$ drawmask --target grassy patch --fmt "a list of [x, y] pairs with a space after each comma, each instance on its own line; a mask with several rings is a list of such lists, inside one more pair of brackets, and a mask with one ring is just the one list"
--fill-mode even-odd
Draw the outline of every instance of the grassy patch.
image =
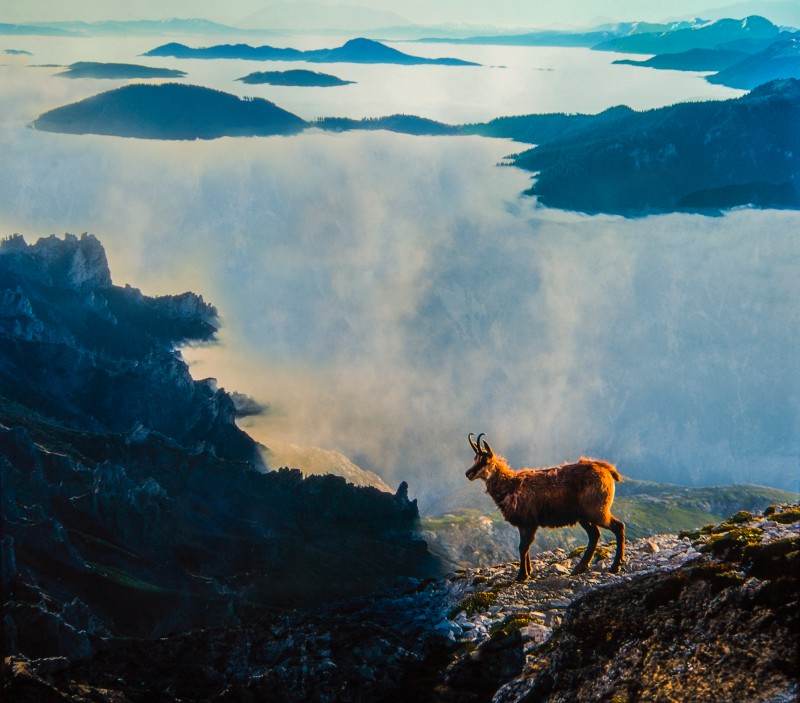
[[794, 507], [779, 513], [777, 512], [770, 515], [770, 519], [781, 524], [791, 524], [800, 520], [800, 507]]
[[698, 548], [699, 552], [721, 555], [726, 554], [734, 558], [738, 555], [747, 547], [761, 544], [763, 530], [756, 528], [745, 527], [731, 529], [708, 536]]
[[528, 615], [520, 614], [514, 614], [507, 617], [503, 620], [492, 624], [489, 630], [490, 637], [495, 638], [502, 638], [510, 635], [529, 625], [535, 621], [540, 622], [539, 618], [534, 618]]
[[456, 616], [459, 612], [464, 611], [468, 616], [487, 609], [496, 602], [498, 595], [496, 591], [482, 591], [473, 594], [465, 598], [451, 609], [448, 614], [448, 618], [451, 619]]

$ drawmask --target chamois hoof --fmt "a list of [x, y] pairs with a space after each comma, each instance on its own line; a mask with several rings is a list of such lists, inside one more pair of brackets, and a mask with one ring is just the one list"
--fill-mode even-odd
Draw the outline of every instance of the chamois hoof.
[[616, 565], [612, 565], [609, 569], [609, 573], [618, 573], [620, 570], [620, 565], [618, 564]]
[[582, 574], [586, 572], [588, 568], [587, 565], [583, 565], [579, 564], [571, 571], [572, 575], [578, 575]]
[[528, 574], [520, 573], [516, 576], [515, 580], [521, 583], [527, 580], [529, 580], [528, 579], [530, 575]]

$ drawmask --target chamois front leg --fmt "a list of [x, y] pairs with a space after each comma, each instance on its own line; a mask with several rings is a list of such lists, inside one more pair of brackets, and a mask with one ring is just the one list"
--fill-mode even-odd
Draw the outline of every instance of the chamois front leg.
[[529, 578], [532, 572], [532, 566], [529, 551], [535, 537], [538, 526], [536, 525], [518, 527], [520, 538], [519, 547], [520, 565], [519, 572], [516, 580], [521, 582]]

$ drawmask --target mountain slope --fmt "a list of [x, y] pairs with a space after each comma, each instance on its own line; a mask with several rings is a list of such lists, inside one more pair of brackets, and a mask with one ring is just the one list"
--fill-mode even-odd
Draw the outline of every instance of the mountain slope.
[[[563, 133], [514, 158], [515, 165], [538, 174], [531, 192], [547, 206], [592, 213], [605, 212], [633, 216], [678, 210], [711, 211], [749, 204], [761, 207], [800, 207], [800, 140], [800, 81], [790, 79], [769, 83], [736, 100], [681, 104], [649, 111], [614, 114], [615, 119], [599, 116], [596, 124], [587, 121], [579, 130], [565, 129]], [[535, 131], [525, 138], [537, 142]], [[562, 121], [567, 127], [572, 122], [568, 117]]]
[[32, 657], [64, 656], [73, 659], [89, 656], [104, 639], [113, 636], [153, 637], [204, 626], [238, 622], [259, 613], [324, 602], [393, 585], [401, 577], [437, 574], [438, 565], [415, 535], [419, 514], [403, 483], [395, 494], [351, 485], [338, 475], [304, 477], [298, 469], [263, 472], [260, 447], [235, 425], [235, 401], [211, 379], [194, 380], [175, 346], [214, 338], [217, 311], [193, 293], [152, 298], [133, 288], [113, 286], [102, 245], [92, 236], [58, 238], [54, 236], [29, 245], [18, 235], [0, 245], [0, 456], [4, 630], [8, 651]]
[[167, 83], [158, 85], [130, 85], [102, 93], [78, 102], [43, 113], [33, 123], [34, 128], [45, 131], [79, 134], [101, 134], [128, 137], [159, 139], [210, 139], [226, 136], [261, 136], [293, 134], [303, 130], [306, 124], [302, 119], [263, 99], [241, 99], [233, 95], [197, 86]]
[[744, 89], [750, 89], [769, 81], [789, 78], [800, 79], [800, 38], [795, 36], [774, 43], [759, 53], [749, 56], [734, 64], [722, 68], [717, 74], [707, 77], [708, 82]]
[[638, 66], [666, 70], [704, 71], [720, 71], [737, 63], [748, 56], [746, 52], [736, 51], [729, 51], [714, 49], [692, 49], [684, 52], [660, 54], [645, 60], [638, 60], [624, 59], [613, 61], [614, 64]]
[[279, 700], [286, 703], [346, 701], [424, 703], [527, 703], [654, 701], [729, 703], [789, 703], [800, 689], [796, 637], [800, 599], [798, 572], [800, 511], [797, 506], [770, 507], [763, 515], [739, 515], [694, 536], [663, 535], [630, 543], [623, 573], [608, 574], [602, 560], [582, 576], [569, 575], [577, 560], [558, 550], [533, 557], [531, 580], [517, 584], [513, 563], [466, 570], [319, 609], [262, 615], [238, 627], [213, 628], [155, 640], [109, 641], [103, 652], [82, 662], [14, 656], [5, 661], [6, 692], [16, 700], [123, 701]]

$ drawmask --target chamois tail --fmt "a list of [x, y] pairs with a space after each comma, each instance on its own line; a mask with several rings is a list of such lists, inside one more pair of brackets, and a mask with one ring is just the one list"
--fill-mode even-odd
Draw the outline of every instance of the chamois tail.
[[578, 463], [586, 463], [591, 464], [608, 471], [615, 482], [621, 482], [623, 481], [622, 477], [614, 465], [608, 462], [601, 460], [585, 457], [581, 457]]

